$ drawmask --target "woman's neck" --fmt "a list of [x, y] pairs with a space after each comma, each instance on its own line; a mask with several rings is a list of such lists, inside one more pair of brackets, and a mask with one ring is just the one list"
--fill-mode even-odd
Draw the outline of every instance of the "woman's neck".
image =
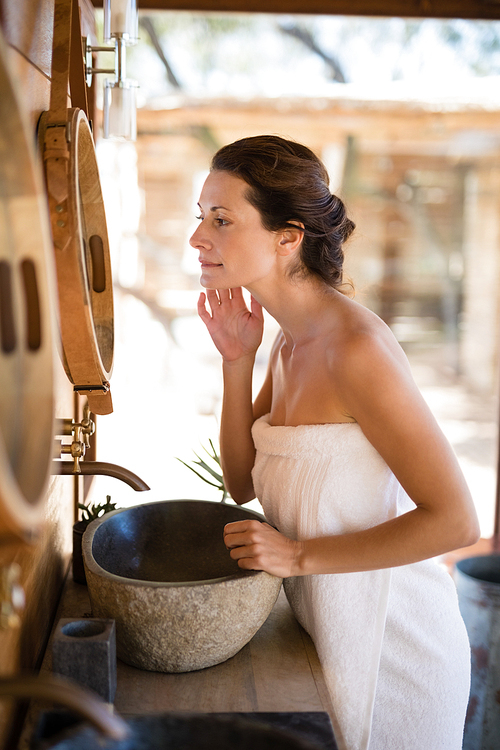
[[331, 326], [332, 322], [331, 314], [325, 319], [324, 310], [331, 310], [336, 301], [341, 294], [336, 290], [328, 286], [322, 281], [311, 276], [304, 279], [292, 278], [282, 278], [279, 283], [265, 284], [257, 284], [256, 288], [248, 289], [257, 300], [278, 323], [283, 331], [287, 345], [292, 348], [324, 334], [326, 325]]

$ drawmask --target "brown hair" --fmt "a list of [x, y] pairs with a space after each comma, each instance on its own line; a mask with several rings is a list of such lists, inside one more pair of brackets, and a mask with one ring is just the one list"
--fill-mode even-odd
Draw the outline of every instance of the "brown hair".
[[328, 173], [319, 158], [308, 148], [300, 144], [277, 136], [265, 135], [245, 138], [223, 147], [213, 156], [210, 170], [228, 172], [244, 180], [250, 186], [245, 198], [259, 211], [263, 226], [271, 232], [294, 226], [293, 221], [302, 223], [305, 228], [300, 250], [300, 264], [292, 273], [307, 272], [317, 275], [330, 286], [338, 288], [343, 284], [343, 267], [344, 255], [342, 246], [356, 226], [347, 216], [344, 204], [339, 198], [330, 193]]

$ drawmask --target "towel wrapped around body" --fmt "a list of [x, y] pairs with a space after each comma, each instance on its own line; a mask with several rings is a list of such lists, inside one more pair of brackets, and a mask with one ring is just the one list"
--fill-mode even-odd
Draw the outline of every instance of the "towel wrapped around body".
[[[459, 612], [455, 585], [446, 570], [431, 559], [414, 564], [375, 571], [287, 578], [283, 586], [295, 615], [314, 641], [334, 707], [333, 721], [340, 750], [460, 750], [470, 684], [470, 650], [466, 630]], [[269, 522], [290, 538], [299, 540], [341, 534], [373, 527], [415, 507], [383, 459], [365, 437], [358, 423], [345, 423], [293, 426], [271, 426], [267, 415], [254, 422], [253, 436], [257, 452], [253, 475], [255, 491]]]

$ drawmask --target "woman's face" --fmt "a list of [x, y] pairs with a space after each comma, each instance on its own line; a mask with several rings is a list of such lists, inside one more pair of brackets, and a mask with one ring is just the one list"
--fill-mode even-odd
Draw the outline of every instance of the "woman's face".
[[201, 266], [201, 283], [204, 288], [225, 289], [243, 286], [249, 288], [269, 274], [274, 267], [277, 259], [276, 249], [279, 243], [279, 234], [266, 230], [262, 225], [259, 212], [248, 201], [244, 195], [249, 186], [241, 179], [227, 172], [215, 171], [210, 174], [204, 184], [198, 205], [200, 210], [200, 224], [190, 239], [190, 244], [199, 251], [199, 259]]

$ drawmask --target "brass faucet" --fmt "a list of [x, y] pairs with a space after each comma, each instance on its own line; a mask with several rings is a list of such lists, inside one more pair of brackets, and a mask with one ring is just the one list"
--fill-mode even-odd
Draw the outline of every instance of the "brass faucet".
[[93, 694], [66, 679], [53, 675], [44, 675], [36, 676], [27, 674], [0, 678], [0, 697], [46, 700], [60, 704], [81, 716], [92, 724], [106, 736], [115, 740], [121, 740], [127, 737], [130, 729], [121, 717], [112, 713], [103, 701]]
[[58, 446], [57, 453], [58, 457], [68, 454], [73, 458], [74, 474], [80, 473], [80, 461], [84, 459], [86, 451], [90, 446], [90, 439], [95, 432], [95, 423], [92, 418], [87, 400], [83, 409], [83, 417], [79, 423], [72, 419], [60, 419], [56, 420], [56, 434], [64, 436], [73, 436], [73, 440], [71, 444], [63, 444], [57, 440]]
[[151, 488], [138, 476], [125, 468], [115, 464], [105, 462], [89, 461], [82, 461], [77, 471], [71, 462], [54, 460], [53, 463], [53, 474], [68, 475], [107, 475], [118, 479], [124, 482], [137, 491], [146, 491]]
[[137, 491], [145, 491], [151, 489], [142, 479], [128, 469], [112, 463], [92, 461], [84, 461], [85, 453], [90, 444], [90, 437], [95, 433], [95, 424], [90, 415], [90, 410], [86, 402], [84, 409], [82, 421], [78, 423], [71, 419], [56, 420], [58, 435], [73, 435], [73, 443], [64, 445], [58, 441], [57, 453], [59, 457], [65, 454], [71, 455], [73, 462], [57, 460], [52, 461], [52, 473], [62, 475], [107, 475], [121, 480]]

